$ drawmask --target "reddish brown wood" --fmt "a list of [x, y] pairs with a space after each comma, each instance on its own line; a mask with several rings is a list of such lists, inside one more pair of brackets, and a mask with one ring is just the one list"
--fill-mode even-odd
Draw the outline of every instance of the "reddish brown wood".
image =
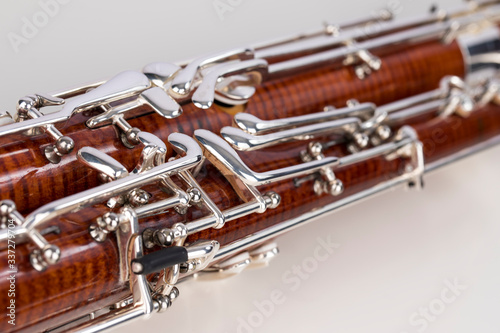
[[[48, 235], [47, 239], [62, 249], [61, 262], [42, 273], [34, 271], [29, 263], [29, 253], [34, 247], [29, 243], [16, 248], [19, 271], [17, 275], [18, 291], [16, 296], [17, 316], [16, 330], [37, 331], [58, 325], [118, 300], [129, 293], [127, 286], [118, 282], [118, 253], [114, 236], [99, 245], [90, 238], [87, 229], [91, 221], [107, 210], [101, 206], [64, 216], [53, 223], [61, 228], [61, 235]], [[462, 76], [464, 72], [461, 54], [456, 44], [424, 43], [404, 52], [385, 56], [383, 69], [362, 82], [354, 76], [350, 68], [333, 69], [328, 68], [266, 83], [248, 104], [246, 111], [265, 119], [273, 119], [315, 112], [327, 105], [341, 106], [350, 98], [382, 104], [411, 95], [436, 88], [441, 77], [452, 74]], [[74, 153], [63, 158], [63, 162], [57, 166], [47, 164], [40, 150], [51, 141], [44, 137], [23, 141], [0, 139], [0, 197], [13, 199], [25, 213], [45, 203], [98, 185], [97, 175], [76, 162]], [[402, 173], [402, 161], [398, 160], [390, 161], [379, 158], [336, 171], [336, 175], [345, 183], [346, 191], [341, 197], [315, 196], [310, 182], [296, 189], [290, 181], [261, 188], [262, 192], [271, 189], [282, 195], [282, 203], [277, 209], [228, 223], [223, 229], [203, 231], [188, 240], [217, 239], [223, 246], [255, 231], [261, 230], [372, 186]], [[167, 121], [154, 114], [131, 120], [131, 125], [153, 133], [164, 139], [172, 132], [192, 134], [195, 129], [203, 128], [218, 132], [221, 127], [231, 124], [232, 116], [216, 106], [208, 110], [199, 110], [190, 105], [185, 105], [183, 115], [177, 119]], [[80, 115], [66, 125], [62, 132], [73, 137], [78, 147], [93, 146], [102, 149], [131, 169], [137, 160], [139, 149], [127, 151], [116, 137], [113, 129], [109, 127], [91, 131], [82, 125], [85, 115]], [[241, 155], [254, 170], [266, 170], [300, 163], [298, 156], [304, 145], [289, 145], [286, 150], [281, 147]], [[226, 209], [241, 202], [222, 175], [208, 163], [197, 179], [220, 209]], [[482, 138], [499, 133], [500, 117], [497, 109], [490, 107], [478, 113], [488, 118], [492, 125], [488, 127], [473, 127], [459, 137], [462, 146], [473, 144]], [[184, 216], [173, 213], [164, 214], [141, 222], [141, 228], [167, 226], [177, 222], [187, 222], [203, 216], [207, 213], [193, 208]], [[0, 299], [5, 305], [7, 294], [6, 269], [3, 265], [0, 273]], [[342, 147], [334, 147], [328, 155], [346, 155]], [[438, 145], [436, 150], [445, 156], [452, 147]], [[3, 320], [0, 324], [0, 331], [13, 331]], [[455, 129], [451, 130], [450, 131], [448, 143], [453, 147]], [[1, 253], [0, 265], [6, 264], [6, 253]], [[425, 140], [427, 124], [421, 132]], [[464, 126], [476, 118], [464, 120]]]
[[[32, 329], [51, 326], [58, 322], [95, 309], [119, 299], [128, 293], [127, 287], [117, 282], [117, 262], [118, 256], [114, 236], [102, 244], [93, 243], [87, 233], [88, 222], [106, 210], [102, 208], [68, 215], [58, 221], [62, 231], [60, 240], [53, 236], [47, 238], [64, 249], [62, 262], [43, 273], [35, 272], [28, 263], [28, 252], [33, 246], [23, 246], [18, 249], [19, 270], [18, 319], [30, 324]], [[282, 204], [275, 210], [269, 211], [262, 215], [255, 215], [228, 223], [222, 230], [207, 230], [189, 239], [216, 239], [224, 245], [251, 233], [304, 213], [311, 209], [334, 201], [393, 177], [401, 173], [401, 161], [388, 162], [382, 159], [376, 159], [335, 172], [346, 185], [346, 193], [336, 199], [329, 196], [317, 197], [312, 190], [311, 184], [306, 184], [296, 189], [291, 182], [283, 182], [271, 188], [282, 196]], [[447, 120], [415, 125], [423, 143], [431, 141], [436, 145], [425, 144], [425, 152], [429, 162], [436, 160], [432, 156], [442, 157], [457, 151], [455, 143], [461, 148], [472, 146], [494, 136], [500, 135], [500, 107], [490, 106], [476, 112], [467, 119], [454, 118]], [[218, 206], [224, 210], [240, 202], [225, 180], [211, 165], [207, 165], [198, 178], [200, 182]], [[193, 209], [188, 215], [166, 214], [141, 222], [141, 228], [167, 226], [180, 221], [189, 221], [201, 217], [204, 213]], [[284, 152], [266, 151], [258, 155], [259, 163], [255, 163], [260, 170], [274, 167], [273, 163]], [[68, 312], [56, 316], [51, 312], [58, 307], [71, 304]], [[286, 157], [279, 165], [297, 163], [297, 159]], [[251, 163], [254, 153], [248, 153], [245, 160]], [[342, 151], [335, 149], [328, 154], [341, 155]], [[5, 273], [1, 273], [0, 279], [6, 278]], [[487, 126], [482, 125], [483, 120], [487, 122]], [[298, 153], [298, 148], [290, 150]], [[301, 197], [300, 202], [295, 199]], [[3, 281], [2, 288], [6, 288]], [[4, 255], [0, 260], [6, 259]]]
[[[385, 56], [383, 68], [363, 81], [354, 76], [352, 68], [335, 69], [330, 67], [299, 75], [270, 82], [261, 87], [249, 103], [246, 111], [264, 119], [275, 119], [320, 111], [325, 105], [344, 106], [347, 99], [355, 98], [362, 102], [369, 101], [379, 105], [436, 88], [440, 79], [445, 75], [464, 76], [464, 67], [460, 50], [456, 44], [446, 45], [434, 42], [414, 46], [407, 51]], [[95, 174], [76, 160], [76, 151], [83, 146], [98, 147], [122, 163], [130, 170], [134, 167], [140, 153], [140, 147], [133, 150], [125, 149], [117, 137], [113, 128], [109, 127], [89, 131], [83, 124], [86, 115], [80, 115], [71, 120], [62, 130], [63, 134], [70, 135], [77, 144], [73, 154], [64, 157], [58, 166], [49, 164], [43, 154], [43, 149], [53, 142], [45, 135], [30, 139], [7, 137], [0, 137], [0, 199], [11, 199], [15, 201], [19, 210], [25, 214], [44, 204], [54, 200], [99, 185]], [[134, 126], [157, 135], [165, 141], [169, 133], [176, 132], [191, 134], [197, 128], [209, 129], [217, 133], [222, 126], [230, 125], [232, 117], [215, 106], [208, 110], [200, 110], [189, 104], [183, 106], [184, 114], [177, 119], [165, 120], [155, 114], [138, 118], [130, 122]]]

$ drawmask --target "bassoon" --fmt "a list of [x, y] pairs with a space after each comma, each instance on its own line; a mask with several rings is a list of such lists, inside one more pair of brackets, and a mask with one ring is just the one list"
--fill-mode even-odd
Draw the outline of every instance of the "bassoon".
[[168, 309], [180, 294], [176, 284], [189, 279], [232, 276], [251, 266], [265, 264], [279, 253], [273, 240], [282, 233], [366, 197], [396, 186], [422, 187], [424, 173], [500, 142], [500, 84], [498, 73], [500, 62], [500, 4], [496, 1], [474, 1], [450, 11], [437, 10], [427, 15], [399, 21], [388, 10], [371, 17], [265, 43], [209, 54], [184, 63], [151, 63], [139, 71], [125, 71], [110, 79], [52, 93], [37, 93], [20, 98], [15, 111], [0, 114], [0, 263], [0, 296], [7, 320], [0, 321], [1, 332], [98, 332]]

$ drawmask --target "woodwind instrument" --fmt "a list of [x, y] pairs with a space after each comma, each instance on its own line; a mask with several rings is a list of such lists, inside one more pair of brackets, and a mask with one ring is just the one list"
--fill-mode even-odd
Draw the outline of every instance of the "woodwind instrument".
[[[14, 274], [17, 288], [15, 326], [2, 321], [0, 329], [7, 332], [56, 331], [98, 332], [167, 309], [180, 294], [176, 284], [186, 279], [230, 276], [272, 259], [277, 252], [272, 239], [321, 215], [402, 183], [419, 189], [424, 173], [476, 151], [498, 143], [500, 131], [498, 66], [500, 45], [498, 25], [500, 6], [494, 1], [470, 3], [458, 9], [400, 21], [384, 11], [381, 16], [263, 44], [229, 50], [201, 57], [187, 63], [152, 63], [138, 71], [126, 71], [108, 80], [48, 94], [37, 93], [19, 99], [16, 111], [2, 114], [0, 132], [1, 253], [3, 266], [0, 285], [2, 304], [9, 304], [9, 276]], [[365, 24], [377, 24], [377, 31], [366, 35]], [[15, 263], [9, 264], [11, 246], [15, 240]], [[449, 139], [435, 141], [436, 131]]]

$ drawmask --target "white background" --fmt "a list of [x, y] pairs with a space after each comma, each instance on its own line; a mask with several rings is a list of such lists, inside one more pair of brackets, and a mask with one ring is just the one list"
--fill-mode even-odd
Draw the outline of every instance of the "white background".
[[[145, 322], [139, 321], [115, 332], [237, 332], [239, 321], [253, 318], [254, 327], [240, 332], [420, 332], [499, 332], [500, 286], [499, 198], [500, 194], [500, 149], [496, 148], [427, 176], [425, 191], [419, 192], [393, 191], [334, 214], [279, 238], [281, 254], [267, 269], [249, 271], [232, 279], [215, 282], [191, 282], [180, 285], [181, 296], [170, 310]], [[0, 105], [1, 110], [13, 110], [17, 99], [29, 93], [53, 91], [80, 83], [106, 78], [126, 69], [138, 69], [151, 61], [174, 61], [191, 58], [208, 52], [252, 43], [319, 27], [323, 21], [338, 22], [371, 14], [373, 10], [395, 3], [402, 17], [426, 12], [431, 1], [318, 1], [243, 1], [233, 0], [232, 10], [219, 17], [211, 1], [72, 1], [60, 6], [57, 13], [15, 50], [8, 38], [10, 33], [22, 36], [23, 17], [30, 21], [43, 9], [37, 1], [3, 0], [0, 15], [0, 72], [1, 76]], [[341, 246], [293, 290], [283, 277], [292, 267], [308, 261], [318, 244], [317, 237], [330, 238]], [[423, 329], [423, 324], [411, 326], [409, 319], [419, 308], [437, 304], [446, 281], [456, 280], [468, 287]], [[275, 306], [271, 315], [258, 317], [256, 303], [266, 303], [274, 289], [283, 292], [284, 303]], [[459, 1], [437, 1], [448, 8]]]

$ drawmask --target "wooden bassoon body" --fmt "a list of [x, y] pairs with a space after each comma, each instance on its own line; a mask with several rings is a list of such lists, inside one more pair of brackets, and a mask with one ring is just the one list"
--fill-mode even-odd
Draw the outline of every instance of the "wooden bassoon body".
[[[275, 237], [314, 218], [378, 192], [404, 183], [419, 189], [425, 172], [500, 142], [500, 83], [498, 76], [500, 44], [499, 5], [492, 1], [465, 7], [444, 17], [437, 16], [405, 23], [382, 16], [375, 21], [383, 27], [371, 36], [359, 34], [359, 25], [374, 24], [373, 19], [344, 26], [345, 34], [335, 35], [330, 26], [324, 32], [251, 48], [236, 49], [203, 57], [184, 64], [157, 63], [146, 66], [142, 72], [124, 72], [107, 81], [51, 94], [28, 95], [19, 101], [16, 113], [2, 114], [0, 132], [0, 190], [1, 244], [0, 298], [3, 304], [11, 304], [9, 277], [15, 274], [15, 326], [1, 320], [1, 332], [77, 331], [86, 332], [101, 331], [154, 312], [163, 312], [179, 295], [176, 282], [203, 275], [233, 275], [247, 265], [271, 258], [275, 250], [267, 246]], [[9, 244], [15, 241], [15, 265], [10, 266]], [[57, 108], [56, 112], [43, 112], [49, 106]]]

